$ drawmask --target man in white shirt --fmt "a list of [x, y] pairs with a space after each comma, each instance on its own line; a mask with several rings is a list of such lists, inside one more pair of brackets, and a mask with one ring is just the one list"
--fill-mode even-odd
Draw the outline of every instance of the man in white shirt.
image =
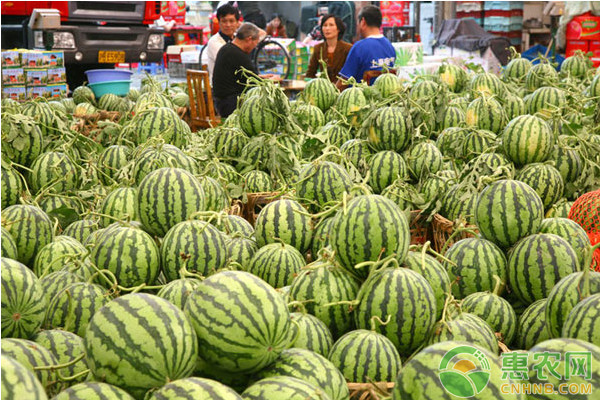
[[212, 36], [209, 40], [204, 51], [202, 63], [204, 63], [204, 58], [206, 58], [210, 80], [212, 83], [213, 72], [217, 55], [222, 46], [232, 41], [234, 34], [239, 26], [240, 13], [238, 9], [232, 5], [228, 4], [224, 4], [217, 9], [217, 19], [219, 22], [219, 32]]

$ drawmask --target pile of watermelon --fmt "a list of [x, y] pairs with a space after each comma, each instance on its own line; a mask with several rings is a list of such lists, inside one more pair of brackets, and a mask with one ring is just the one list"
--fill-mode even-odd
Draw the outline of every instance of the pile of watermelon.
[[[440, 364], [447, 352], [466, 344], [488, 360], [491, 378], [478, 398], [524, 398], [501, 393], [501, 385], [525, 381], [502, 377], [500, 352], [511, 350], [561, 353], [551, 384], [588, 382], [578, 376], [565, 381], [564, 354], [571, 351], [590, 352], [593, 385], [600, 385], [600, 273], [591, 270], [592, 248], [586, 231], [567, 217], [572, 202], [584, 193], [600, 188], [600, 73], [580, 54], [567, 59], [558, 73], [546, 59], [535, 65], [515, 55], [500, 76], [445, 63], [436, 74], [405, 80], [383, 73], [372, 86], [356, 85], [340, 92], [325, 77], [312, 80], [297, 100], [290, 101], [278, 86], [252, 77], [236, 111], [219, 126], [194, 133], [176, 112], [189, 102], [185, 89], [148, 78], [125, 98], [109, 95], [96, 99], [88, 87], [77, 88], [71, 100], [26, 102], [2, 101], [2, 283], [1, 336], [2, 399], [307, 399], [340, 400], [351, 398], [347, 383], [393, 382], [392, 399], [450, 398], [440, 379]], [[417, 210], [474, 226], [479, 235], [456, 242], [441, 255], [425, 246], [411, 246], [411, 212]], [[257, 210], [252, 224], [234, 212], [233, 201], [245, 202], [256, 193], [268, 194], [272, 201]], [[120, 114], [118, 119], [100, 120], [91, 131], [81, 130], [80, 118], [101, 114], [99, 110]], [[539, 383], [531, 367], [527, 383]]]

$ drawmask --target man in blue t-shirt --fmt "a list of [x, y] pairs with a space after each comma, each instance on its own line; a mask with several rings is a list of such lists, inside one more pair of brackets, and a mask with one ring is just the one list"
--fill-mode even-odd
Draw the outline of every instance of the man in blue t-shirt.
[[[387, 38], [380, 34], [380, 29], [382, 22], [382, 15], [380, 9], [375, 6], [367, 6], [362, 8], [358, 15], [358, 29], [360, 34], [363, 39], [355, 43], [350, 50], [345, 63], [338, 76], [346, 80], [353, 76], [357, 82], [361, 82], [365, 72], [369, 70], [381, 70], [384, 65], [390, 68], [394, 66], [396, 51]], [[341, 89], [346, 86], [338, 79], [337, 86]]]

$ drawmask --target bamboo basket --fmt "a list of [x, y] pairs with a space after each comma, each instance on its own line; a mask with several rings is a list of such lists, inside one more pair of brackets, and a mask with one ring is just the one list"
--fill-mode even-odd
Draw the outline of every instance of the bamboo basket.
[[267, 204], [276, 200], [281, 196], [281, 192], [263, 192], [259, 193], [247, 193], [247, 202], [243, 205], [242, 216], [244, 218], [254, 226], [255, 221], [258, 214], [263, 207]]
[[[459, 240], [475, 236], [470, 232], [466, 231], [455, 234], [456, 224], [439, 214], [435, 214], [432, 221], [433, 250], [441, 254], [443, 250], [448, 248]], [[465, 227], [478, 233], [479, 231], [475, 225], [465, 225]]]
[[431, 239], [431, 230], [430, 223], [427, 222], [426, 216], [421, 214], [421, 210], [413, 210], [410, 214], [410, 219], [409, 224], [411, 239], [410, 244], [418, 244], [422, 245]]
[[376, 383], [348, 383], [348, 386], [351, 400], [380, 400], [390, 395], [392, 390], [394, 386], [394, 382], [378, 382]]

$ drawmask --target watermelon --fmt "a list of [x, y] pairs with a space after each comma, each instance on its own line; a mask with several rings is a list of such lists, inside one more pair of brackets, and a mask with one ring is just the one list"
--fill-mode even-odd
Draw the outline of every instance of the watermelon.
[[[182, 311], [166, 300], [149, 294], [136, 293], [126, 295], [113, 300], [95, 313], [86, 329], [85, 346], [88, 364], [92, 373], [96, 379], [100, 379], [124, 389], [135, 397], [142, 397], [147, 390], [160, 387], [172, 380], [188, 377], [193, 371], [195, 365], [198, 342], [193, 328]], [[110, 337], [119, 337], [118, 341], [109, 340]]]
[[266, 205], [260, 212], [256, 219], [255, 228], [255, 235], [258, 245], [262, 247], [267, 244], [281, 242], [293, 246], [303, 254], [308, 248], [312, 237], [312, 225], [311, 218], [307, 211], [301, 204], [296, 201], [287, 199], [280, 199], [272, 202]]
[[82, 337], [86, 335], [86, 328], [90, 320], [99, 309], [110, 301], [110, 295], [101, 286], [89, 283], [78, 282], [67, 286], [56, 294], [49, 302], [44, 324], [47, 329], [61, 328]]
[[257, 276], [275, 288], [280, 288], [291, 284], [294, 278], [305, 264], [302, 254], [296, 249], [289, 245], [281, 243], [271, 243], [260, 248], [254, 255], [246, 267], [247, 271]]
[[[451, 391], [462, 397], [471, 397], [477, 399], [496, 399], [517, 400], [525, 397], [500, 389], [505, 385], [518, 384], [517, 380], [503, 379], [502, 364], [498, 356], [481, 346], [458, 341], [448, 341], [431, 345], [422, 350], [406, 363], [395, 381], [391, 400], [416, 400], [425, 399], [430, 397], [438, 399], [449, 400], [458, 398]], [[482, 376], [482, 372], [488, 372]]]
[[74, 221], [63, 230], [63, 235], [73, 237], [81, 243], [83, 243], [92, 232], [100, 228], [99, 222], [91, 219], [83, 219], [85, 220]]
[[44, 153], [35, 159], [31, 167], [32, 171], [28, 178], [28, 182], [33, 193], [38, 193], [43, 189], [58, 193], [63, 193], [70, 190], [75, 189], [79, 186], [79, 171], [78, 167], [65, 153], [52, 151]]
[[502, 105], [493, 97], [482, 96], [475, 99], [470, 103], [465, 114], [465, 121], [467, 126], [479, 129], [489, 130], [497, 134], [506, 126], [506, 115]]
[[1, 372], [2, 380], [1, 384], [2, 400], [20, 399], [43, 400], [47, 400], [48, 398], [43, 386], [34, 374], [34, 373], [10, 356], [2, 354], [1, 359]]
[[136, 144], [140, 144], [144, 143], [150, 138], [155, 137], [159, 137], [163, 138], [165, 142], [173, 145], [179, 147], [186, 145], [190, 138], [188, 132], [185, 128], [184, 123], [177, 114], [171, 107], [159, 107], [144, 111], [134, 117], [132, 121], [133, 136]]
[[190, 278], [183, 278], [174, 280], [163, 286], [157, 294], [157, 296], [167, 300], [182, 310], [183, 310], [189, 296], [193, 292], [200, 282], [198, 279]]
[[179, 148], [168, 144], [163, 144], [145, 147], [139, 147], [135, 152], [133, 174], [136, 184], [140, 184], [143, 178], [151, 172], [166, 167], [172, 167], [186, 169], [190, 172], [195, 173], [190, 169], [194, 166], [189, 162], [189, 157], [184, 154]]
[[583, 78], [586, 74], [589, 68], [589, 59], [585, 55], [581, 54], [575, 54], [571, 56], [566, 58], [561, 65], [560, 74], [562, 76], [569, 76], [579, 78]]
[[584, 163], [579, 153], [576, 149], [567, 147], [566, 146], [556, 145], [551, 158], [555, 162], [554, 166], [559, 172], [565, 185], [576, 182], [580, 177], [583, 171]]
[[234, 390], [214, 380], [194, 377], [190, 377], [174, 381], [169, 383], [152, 393], [149, 400], [238, 400], [242, 399]]
[[205, 195], [199, 181], [188, 171], [178, 168], [162, 168], [148, 174], [142, 181], [138, 188], [138, 216], [145, 227], [151, 234], [161, 236], [178, 223], [186, 220], [196, 212], [204, 210], [205, 204]]
[[547, 218], [543, 220], [540, 229], [539, 233], [548, 233], [558, 235], [568, 242], [576, 253], [580, 266], [584, 266], [586, 258], [590, 250], [590, 240], [587, 234], [579, 224], [574, 221], [567, 218], [562, 218], [556, 217], [554, 218]]
[[398, 179], [404, 180], [408, 178], [408, 168], [405, 161], [401, 155], [393, 151], [380, 151], [373, 155], [369, 162], [370, 177], [369, 178], [369, 184], [373, 189], [375, 193], [380, 193]]
[[410, 116], [405, 109], [395, 106], [389, 106], [378, 109], [375, 113], [375, 118], [372, 125], [368, 128], [368, 141], [371, 146], [378, 151], [389, 150], [400, 152], [406, 149], [411, 140], [413, 124]]
[[474, 223], [475, 204], [476, 204], [478, 194], [471, 186], [462, 183], [451, 186], [441, 198], [442, 207], [439, 213], [451, 221], [461, 220], [462, 221], [466, 221], [470, 225]]
[[237, 236], [226, 241], [227, 255], [227, 264], [236, 263], [242, 266], [246, 266], [250, 265], [251, 260], [259, 248], [254, 240], [244, 237]]
[[106, 196], [103, 201], [100, 210], [101, 214], [105, 214], [100, 217], [100, 223], [102, 227], [106, 227], [115, 221], [126, 221], [137, 220], [137, 209], [136, 205], [138, 200], [138, 193], [136, 188], [128, 187], [121, 187], [115, 189]]
[[309, 104], [316, 106], [324, 112], [330, 108], [335, 102], [339, 94], [338, 90], [332, 82], [329, 79], [319, 78], [311, 80], [307, 83], [302, 95], [303, 100]]
[[301, 104], [294, 108], [292, 114], [296, 121], [299, 127], [304, 131], [315, 132], [317, 129], [325, 124], [325, 119], [323, 113], [319, 107], [313, 105], [307, 104]]
[[464, 298], [461, 304], [461, 309], [465, 312], [472, 314], [482, 319], [491, 327], [493, 331], [501, 333], [503, 342], [507, 344], [511, 344], [515, 338], [517, 327], [517, 317], [515, 312], [510, 303], [506, 300], [493, 293], [480, 292], [471, 294]]
[[88, 250], [79, 242], [68, 236], [57, 236], [53, 241], [42, 248], [36, 256], [33, 266], [33, 270], [37, 277], [42, 277], [50, 273], [65, 269], [76, 271], [85, 263], [85, 259], [88, 255]]
[[[545, 217], [548, 218], [567, 218], [570, 210], [572, 208], [573, 202], [570, 202], [563, 198], [556, 203], [546, 212]], [[548, 232], [557, 234], [559, 233], [553, 232]]]
[[578, 339], [586, 341], [600, 347], [600, 319], [598, 316], [600, 309], [600, 293], [596, 293], [584, 299], [575, 305], [564, 321], [562, 332], [562, 337]]
[[600, 74], [596, 74], [594, 78], [593, 78], [589, 88], [589, 96], [592, 97], [600, 97]]
[[433, 141], [430, 141], [422, 141], [411, 147], [406, 156], [406, 161], [408, 165], [410, 174], [413, 180], [419, 181], [430, 174], [434, 174], [441, 170], [443, 165], [443, 156], [442, 154]]
[[559, 78], [558, 73], [554, 67], [547, 62], [543, 62], [532, 66], [526, 75], [525, 80], [526, 86], [528, 90], [532, 92], [539, 88], [543, 86], [553, 86], [557, 83]]
[[301, 171], [296, 186], [296, 195], [298, 198], [320, 207], [327, 205], [333, 202], [341, 201], [344, 192], [348, 193], [352, 185], [352, 179], [345, 169], [340, 165], [327, 161], [322, 161], [318, 160], [306, 165]]
[[47, 215], [40, 208], [29, 205], [13, 205], [3, 210], [2, 215], [2, 226], [10, 233], [14, 240], [18, 251], [18, 256], [17, 260], [28, 266], [32, 266], [36, 255], [39, 250], [47, 244], [51, 242], [53, 237], [53, 228], [52, 223]]
[[528, 108], [530, 114], [534, 114], [539, 113], [544, 118], [549, 118], [555, 114], [561, 115], [564, 111], [564, 109], [567, 104], [566, 96], [563, 90], [555, 87], [549, 87], [545, 86], [537, 89], [533, 92]]
[[332, 362], [342, 373], [348, 382], [366, 383], [373, 382], [392, 382], [396, 377], [401, 367], [401, 363], [400, 356], [393, 344], [387, 337], [373, 331], [361, 329], [349, 332], [335, 342], [328, 357]]
[[25, 191], [24, 180], [20, 173], [10, 166], [5, 166], [3, 161], [1, 171], [1, 186], [2, 190], [1, 207], [3, 209], [12, 205], [15, 205], [19, 203], [21, 197]]
[[246, 191], [250, 193], [271, 192], [274, 188], [274, 184], [272, 179], [270, 175], [263, 171], [257, 170], [251, 170], [244, 174], [244, 184]]
[[350, 121], [353, 126], [359, 126], [359, 113], [367, 104], [367, 100], [361, 88], [354, 86], [343, 91], [337, 98], [334, 106], [338, 112], [339, 112]]
[[441, 318], [446, 300], [447, 294], [450, 293], [451, 282], [448, 273], [441, 263], [436, 259], [428, 254], [420, 252], [409, 251], [404, 262], [404, 266], [422, 275], [430, 285], [434, 293], [436, 300], [436, 321]]
[[1, 303], [2, 337], [11, 337], [28, 339], [34, 335], [43, 323], [46, 305], [43, 289], [36, 276], [24, 265], [14, 260], [2, 257], [1, 263], [2, 299]]
[[547, 299], [540, 299], [531, 304], [521, 315], [518, 320], [518, 327], [516, 336], [513, 344], [520, 349], [528, 350], [536, 344], [544, 341], [550, 338], [550, 334], [546, 320], [546, 311]]
[[[555, 388], [563, 388], [563, 394], [554, 393], [547, 395], [533, 392], [527, 397], [532, 400], [543, 399], [557, 399], [562, 400], [574, 397], [583, 400], [591, 400], [597, 398], [593, 391], [600, 380], [600, 348], [590, 343], [578, 339], [560, 338], [543, 341], [533, 346], [529, 352], [528, 366], [529, 384], [534, 385], [551, 385]], [[554, 374], [548, 371], [548, 367], [540, 368], [540, 362], [545, 356], [535, 356], [539, 354], [549, 355], [546, 360], [552, 362]], [[566, 387], [573, 387], [582, 388], [575, 394], [571, 395], [567, 390], [564, 394]], [[575, 361], [579, 354], [580, 359]]]
[[30, 340], [11, 338], [2, 338], [0, 341], [2, 356], [8, 356], [12, 358], [30, 371], [33, 372], [47, 393], [51, 395], [55, 393], [58, 389], [56, 371], [46, 369], [34, 370], [35, 367], [45, 366], [58, 364], [57, 360], [51, 352], [46, 348]]
[[309, 350], [296, 348], [292, 348], [284, 350], [273, 364], [259, 372], [259, 378], [267, 378], [281, 375], [286, 376], [290, 376], [305, 381], [323, 389], [324, 392], [333, 400], [341, 400], [349, 398], [349, 391], [344, 378], [342, 374], [331, 361], [324, 357]]
[[555, 338], [560, 337], [563, 329], [564, 322], [573, 308], [587, 296], [600, 293], [600, 272], [585, 271], [573, 273], [562, 278], [552, 289], [547, 297], [546, 316], [547, 324], [551, 337]]
[[[497, 144], [497, 136], [493, 132], [481, 129], [477, 129], [475, 130], [471, 130], [464, 138], [462, 148], [460, 154], [465, 160], [469, 161], [483, 154], [497, 154], [495, 153], [485, 153]], [[469, 168], [465, 166], [465, 171]]]
[[247, 388], [242, 394], [242, 398], [246, 400], [260, 400], [275, 399], [298, 400], [332, 400], [321, 388], [303, 380], [287, 376], [274, 376], [260, 380]]
[[517, 95], [508, 94], [505, 99], [504, 104], [504, 108], [506, 115], [508, 121], [509, 121], [518, 116], [523, 115], [527, 113], [527, 108], [524, 101], [521, 97], [515, 96]]
[[[504, 248], [508, 248], [522, 238], [538, 231], [543, 218], [543, 204], [538, 194], [526, 184], [515, 180], [500, 180], [486, 187], [478, 197], [475, 209], [475, 217], [476, 223], [483, 237]], [[503, 212], [496, 211], [501, 209]]]
[[[44, 138], [41, 130], [36, 123], [36, 121], [31, 117], [20, 114], [12, 116], [3, 116], [1, 125], [2, 133], [2, 154], [15, 163], [28, 167], [42, 153], [44, 146]], [[5, 111], [4, 106], [1, 111]]]
[[508, 63], [503, 71], [502, 77], [516, 80], [522, 82], [525, 78], [532, 66], [531, 61], [525, 58], [521, 58], [519, 54], [516, 58], [514, 58]]
[[124, 178], [123, 174], [123, 170], [130, 161], [131, 159], [131, 150], [129, 147], [121, 145], [113, 145], [106, 148], [102, 153], [98, 159], [98, 165], [100, 169], [100, 180], [106, 185]]
[[226, 209], [230, 206], [230, 202], [228, 197], [222, 185], [213, 178], [207, 176], [198, 177], [198, 181], [199, 181], [203, 189], [205, 196], [205, 207], [207, 211], [211, 211], [218, 212], [222, 211]]
[[392, 73], [383, 73], [377, 77], [374, 82], [373, 85], [377, 90], [383, 98], [387, 98], [398, 92], [402, 89], [402, 83], [396, 74]]
[[80, 282], [82, 281], [82, 277], [74, 273], [67, 270], [61, 270], [49, 274], [39, 279], [39, 283], [46, 299], [46, 303], [49, 304], [56, 294], [57, 294], [67, 287], [74, 283]]
[[555, 234], [532, 234], [518, 242], [510, 251], [508, 259], [508, 274], [510, 286], [518, 298], [527, 304], [531, 304], [536, 300], [548, 297], [553, 287], [563, 278], [579, 270], [579, 266], [575, 252], [565, 240]]
[[449, 106], [444, 109], [441, 115], [440, 119], [437, 120], [437, 128], [440, 132], [450, 127], [455, 127], [464, 126], [466, 118], [465, 112], [460, 107], [456, 106]]
[[436, 145], [443, 155], [449, 157], [458, 158], [462, 153], [462, 149], [464, 140], [466, 135], [471, 131], [465, 128], [455, 127], [450, 127], [443, 130], [438, 136], [436, 141]]
[[325, 323], [335, 339], [352, 329], [353, 325], [351, 310], [347, 303], [355, 299], [359, 290], [359, 283], [353, 276], [340, 267], [328, 261], [319, 260], [304, 268], [292, 282], [289, 292], [289, 302], [302, 302], [302, 308]]
[[84, 343], [82, 338], [70, 332], [59, 330], [45, 330], [38, 333], [33, 340], [40, 345], [48, 349], [56, 359], [58, 364], [63, 364], [70, 363], [79, 357], [79, 361], [66, 367], [56, 370], [62, 377], [71, 377], [80, 374], [80, 377], [72, 381], [66, 382], [68, 386], [85, 380], [87, 375], [87, 364], [85, 359], [80, 357], [84, 355]]
[[289, 314], [292, 321], [291, 335], [293, 339], [292, 347], [310, 350], [327, 358], [333, 343], [333, 338], [331, 333], [324, 322], [323, 322], [313, 315], [301, 312], [296, 312]]
[[368, 159], [371, 154], [371, 151], [366, 140], [358, 139], [351, 139], [344, 143], [340, 147], [340, 149], [345, 158], [349, 160], [361, 173], [367, 171], [367, 164], [366, 159]]
[[440, 92], [440, 87], [438, 83], [432, 80], [419, 80], [411, 87], [409, 94], [409, 98], [414, 101], [421, 104], [424, 102], [428, 102], [432, 99], [436, 97]]
[[458, 65], [446, 63], [444, 63], [438, 68], [437, 73], [441, 82], [446, 85], [452, 92], [457, 93], [461, 92], [465, 88], [467, 84], [468, 78], [466, 71]]
[[492, 73], [482, 72], [474, 75], [471, 79], [469, 86], [469, 88], [475, 97], [485, 96], [486, 97], [495, 96], [501, 98], [503, 97], [506, 90], [504, 83], [500, 80], [498, 76]]
[[150, 235], [140, 229], [129, 227], [116, 227], [108, 234], [102, 236], [93, 249], [90, 256], [99, 269], [107, 269], [113, 273], [120, 286], [131, 287], [144, 284], [152, 285], [158, 276], [160, 265], [160, 256], [158, 247]]
[[1, 226], [1, 243], [0, 247], [1, 251], [1, 257], [4, 257], [12, 259], [17, 259], [18, 255], [18, 251], [14, 240], [8, 231]]
[[544, 162], [551, 156], [554, 148], [555, 138], [547, 123], [539, 117], [530, 115], [523, 115], [515, 118], [508, 123], [502, 134], [503, 147], [506, 154], [516, 165], [521, 166], [531, 163], [538, 162]]
[[376, 325], [375, 331], [382, 334], [392, 341], [402, 356], [406, 357], [427, 340], [435, 323], [436, 309], [436, 298], [430, 285], [423, 276], [409, 269], [388, 267], [373, 272], [362, 286], [357, 296], [358, 305], [354, 312], [354, 318], [357, 328], [370, 329], [372, 318], [377, 317], [384, 321], [390, 316], [390, 322], [384, 325]]
[[103, 400], [107, 399], [114, 400], [135, 400], [132, 396], [123, 390], [107, 383], [97, 382], [83, 382], [75, 385], [61, 392], [51, 400]]
[[320, 129], [319, 134], [327, 137], [330, 144], [334, 145], [339, 147], [340, 146], [347, 141], [352, 139], [352, 135], [353, 133], [348, 125], [342, 122], [338, 121], [334, 121], [327, 123]]
[[460, 314], [453, 316], [450, 321], [438, 322], [430, 339], [430, 344], [448, 341], [459, 341], [471, 343], [477, 346], [485, 349], [493, 354], [498, 354], [498, 340], [495, 335], [493, 330], [486, 321], [475, 315], [467, 312], [461, 312]]
[[381, 193], [382, 196], [392, 200], [396, 203], [401, 210], [407, 210], [411, 211], [417, 208], [421, 201], [421, 198], [414, 186], [399, 179], [384, 189]]
[[261, 96], [252, 96], [246, 99], [245, 99], [239, 111], [239, 124], [243, 131], [250, 137], [258, 135], [260, 133], [264, 133], [273, 134], [277, 129], [279, 124], [276, 116], [273, 110], [274, 106], [271, 101], [265, 101], [266, 99]]
[[243, 147], [248, 143], [249, 139], [247, 135], [238, 127], [223, 127], [221, 126], [215, 130], [212, 143], [213, 149], [217, 156], [225, 158], [238, 158]]
[[90, 104], [95, 102], [95, 97], [94, 93], [90, 87], [86, 86], [80, 86], [75, 88], [73, 92], [73, 99], [76, 104], [80, 104], [86, 102]]
[[548, 209], [563, 196], [564, 186], [563, 180], [558, 170], [551, 165], [540, 163], [528, 164], [525, 168], [524, 168], [516, 175], [515, 179], [525, 183], [535, 190], [541, 198], [545, 208]]
[[241, 271], [223, 271], [209, 277], [200, 283], [197, 288], [188, 298], [185, 308], [185, 312], [192, 324], [198, 336], [200, 358], [226, 371], [244, 373], [256, 372], [271, 364], [287, 346], [290, 339], [291, 320], [284, 299], [268, 284], [252, 274]]
[[250, 223], [246, 220], [240, 216], [234, 215], [227, 215], [220, 218], [213, 222], [216, 227], [221, 231], [229, 235], [234, 236], [239, 235], [245, 237], [251, 237], [254, 233], [254, 229]]

